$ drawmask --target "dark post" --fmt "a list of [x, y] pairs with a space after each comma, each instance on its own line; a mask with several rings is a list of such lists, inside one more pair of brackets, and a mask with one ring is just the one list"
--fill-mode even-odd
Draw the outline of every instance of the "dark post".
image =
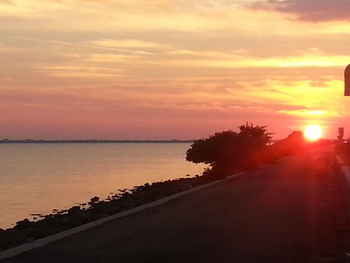
[[345, 82], [344, 96], [350, 96], [350, 65], [348, 65], [345, 70], [344, 77], [345, 79], [344, 84]]
[[339, 127], [338, 130], [338, 137], [339, 141], [343, 142], [344, 136], [344, 127]]

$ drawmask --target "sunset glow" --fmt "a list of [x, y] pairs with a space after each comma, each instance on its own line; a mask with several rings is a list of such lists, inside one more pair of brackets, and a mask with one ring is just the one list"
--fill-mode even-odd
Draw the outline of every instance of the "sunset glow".
[[311, 141], [315, 141], [321, 138], [322, 136], [322, 130], [320, 126], [318, 125], [310, 125], [306, 127], [304, 131], [304, 135], [306, 138], [307, 139]]
[[333, 7], [323, 0], [318, 3], [298, 0], [272, 1], [259, 0], [175, 1], [112, 0], [108, 1], [54, 0], [43, 1], [35, 0], [9, 0], [0, 2], [0, 54], [1, 58], [0, 85], [0, 138], [95, 139], [190, 139], [202, 137], [220, 130], [231, 129], [247, 121], [266, 126], [281, 139], [310, 120], [322, 123], [326, 137], [336, 137], [334, 127], [341, 126], [349, 117], [349, 99], [343, 97], [343, 69], [350, 61], [348, 43], [350, 26], [347, 20], [348, 3], [343, 0]]

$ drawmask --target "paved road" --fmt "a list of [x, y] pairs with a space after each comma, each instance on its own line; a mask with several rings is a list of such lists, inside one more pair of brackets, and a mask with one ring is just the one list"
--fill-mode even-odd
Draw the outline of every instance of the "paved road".
[[265, 263], [344, 262], [345, 252], [349, 248], [349, 227], [343, 193], [340, 186], [340, 177], [331, 164], [334, 156], [328, 153], [309, 153], [282, 161], [274, 165], [263, 167], [256, 171], [197, 192], [155, 208], [118, 220], [114, 221], [19, 256], [4, 262], [66, 262], [183, 262], [219, 262]]

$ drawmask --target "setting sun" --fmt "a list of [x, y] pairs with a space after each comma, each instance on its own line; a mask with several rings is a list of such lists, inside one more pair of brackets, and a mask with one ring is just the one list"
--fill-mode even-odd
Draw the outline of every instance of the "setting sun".
[[322, 135], [322, 130], [320, 126], [318, 125], [310, 125], [305, 128], [304, 133], [305, 138], [311, 141], [314, 141], [320, 139]]

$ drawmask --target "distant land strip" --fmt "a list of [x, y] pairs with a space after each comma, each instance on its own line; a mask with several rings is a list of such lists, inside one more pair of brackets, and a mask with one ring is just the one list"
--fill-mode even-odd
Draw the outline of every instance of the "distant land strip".
[[195, 141], [193, 140], [179, 140], [175, 139], [171, 140], [36, 140], [32, 139], [16, 140], [2, 139], [1, 141], [0, 139], [0, 144], [17, 143], [192, 143]]

